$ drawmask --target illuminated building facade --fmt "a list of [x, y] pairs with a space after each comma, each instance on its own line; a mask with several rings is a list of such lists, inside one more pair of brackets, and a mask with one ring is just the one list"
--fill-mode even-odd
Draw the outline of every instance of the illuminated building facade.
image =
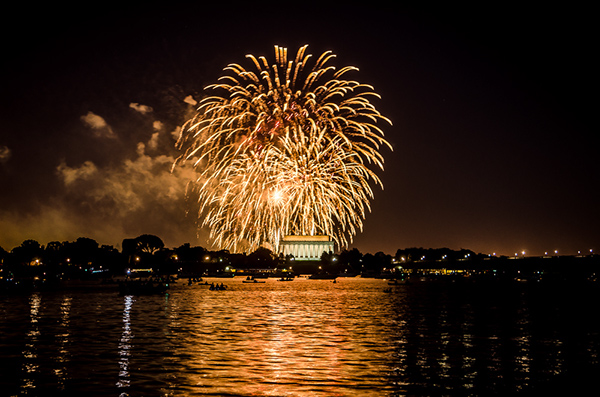
[[295, 260], [320, 260], [321, 256], [324, 252], [334, 252], [334, 243], [329, 236], [324, 236], [285, 236], [280, 243], [280, 253], [285, 256], [289, 255], [293, 255]]

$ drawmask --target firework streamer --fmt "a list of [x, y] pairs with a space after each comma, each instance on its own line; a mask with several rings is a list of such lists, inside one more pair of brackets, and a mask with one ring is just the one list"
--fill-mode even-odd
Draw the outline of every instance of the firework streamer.
[[312, 54], [306, 53], [307, 46], [301, 47], [293, 60], [288, 60], [287, 48], [275, 46], [275, 63], [270, 65], [266, 58], [247, 55], [253, 69], [247, 69], [238, 64], [229, 64], [217, 83], [205, 88], [214, 93], [199, 102], [196, 114], [183, 125], [177, 147], [182, 153], [173, 166], [193, 161], [197, 176], [192, 182], [192, 191], [198, 196], [200, 225], [209, 227], [213, 245], [236, 252], [243, 250], [253, 250], [266, 243], [276, 248], [284, 235], [329, 235], [339, 247], [347, 246], [362, 226], [374, 195], [370, 184], [382, 184], [372, 168], [383, 170], [382, 146], [390, 147], [377, 123], [390, 121], [379, 113], [369, 100], [374, 97], [379, 98], [372, 87], [343, 77], [359, 69], [349, 66], [337, 70], [329, 64], [335, 56], [329, 50], [312, 62]]

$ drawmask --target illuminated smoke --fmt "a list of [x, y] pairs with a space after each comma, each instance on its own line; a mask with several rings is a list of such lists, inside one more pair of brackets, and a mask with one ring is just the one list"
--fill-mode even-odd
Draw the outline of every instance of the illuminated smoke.
[[105, 119], [98, 115], [90, 111], [85, 115], [81, 117], [82, 122], [91, 128], [95, 136], [102, 138], [116, 138], [116, 134], [115, 134], [110, 126], [106, 123]]
[[5, 146], [0, 146], [0, 163], [7, 163], [11, 156], [11, 152], [9, 148]]

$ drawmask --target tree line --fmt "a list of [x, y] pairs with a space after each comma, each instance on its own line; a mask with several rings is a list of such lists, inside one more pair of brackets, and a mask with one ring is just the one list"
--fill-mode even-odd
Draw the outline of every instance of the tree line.
[[250, 254], [237, 254], [224, 250], [215, 251], [199, 246], [192, 246], [186, 243], [176, 248], [167, 248], [160, 237], [149, 234], [144, 234], [137, 237], [123, 240], [121, 251], [110, 245], [102, 245], [93, 239], [84, 237], [78, 238], [74, 241], [52, 241], [45, 246], [30, 238], [8, 252], [0, 246], [0, 262], [3, 271], [40, 270], [58, 272], [62, 274], [123, 273], [128, 268], [152, 267], [154, 271], [172, 273], [193, 269], [205, 271], [224, 271], [228, 268], [235, 269], [259, 268], [264, 269], [285, 268], [300, 271], [342, 271], [359, 274], [380, 272], [397, 264], [427, 259], [453, 258], [468, 255], [476, 255], [471, 251], [463, 250], [411, 248], [398, 250], [394, 256], [381, 252], [373, 253], [363, 253], [355, 248], [343, 250], [339, 253], [323, 252], [320, 261], [310, 263], [297, 261], [291, 256], [283, 257], [262, 246]]
[[[186, 243], [176, 248], [166, 248], [162, 239], [154, 235], [144, 234], [134, 238], [122, 240], [121, 250], [109, 245], [102, 245], [90, 238], [81, 237], [73, 241], [52, 241], [44, 246], [34, 240], [26, 240], [8, 252], [0, 246], [0, 278], [42, 276], [46, 277], [75, 278], [123, 275], [129, 269], [151, 268], [154, 273], [199, 275], [238, 270], [284, 270], [299, 274], [322, 272], [341, 274], [371, 276], [408, 271], [414, 272], [440, 268], [453, 269], [465, 269], [476, 272], [495, 270], [513, 275], [524, 270], [531, 272], [550, 269], [559, 270], [572, 263], [565, 258], [555, 258], [551, 261], [533, 258], [515, 261], [504, 257], [492, 257], [466, 249], [454, 250], [447, 248], [412, 248], [398, 249], [394, 256], [381, 252], [373, 253], [362, 253], [357, 248], [345, 249], [338, 253], [323, 252], [319, 261], [297, 261], [289, 255], [285, 257], [262, 247], [248, 254], [231, 253], [226, 250], [212, 250]], [[586, 260], [577, 262], [579, 268], [581, 263], [597, 265], [598, 256], [591, 256]]]

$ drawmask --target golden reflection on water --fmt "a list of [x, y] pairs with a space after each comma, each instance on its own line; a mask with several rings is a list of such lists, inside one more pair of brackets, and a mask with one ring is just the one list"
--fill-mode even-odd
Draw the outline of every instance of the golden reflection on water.
[[[185, 379], [176, 379], [179, 383], [188, 384], [207, 393], [231, 393], [269, 395], [286, 395], [291, 388], [297, 393], [321, 393], [325, 395], [335, 395], [340, 387], [360, 388], [361, 384], [368, 385], [386, 378], [391, 353], [381, 342], [381, 324], [391, 318], [385, 305], [376, 305], [367, 298], [372, 293], [367, 293], [362, 297], [352, 296], [336, 286], [322, 281], [318, 286], [314, 281], [296, 280], [295, 288], [279, 290], [265, 288], [262, 292], [254, 286], [235, 285], [225, 292], [192, 291], [185, 303], [178, 306], [184, 311], [195, 312], [196, 320], [192, 328], [181, 333], [180, 346], [175, 354], [186, 359], [182, 363], [188, 370], [181, 374]], [[170, 313], [171, 318], [178, 318], [181, 314]]]
[[35, 379], [35, 374], [39, 368], [38, 362], [37, 347], [40, 332], [38, 324], [39, 320], [39, 314], [41, 303], [41, 296], [37, 293], [33, 293], [29, 299], [30, 309], [30, 324], [26, 339], [25, 348], [22, 353], [24, 358], [23, 363], [23, 372], [22, 389], [33, 389], [36, 387], [34, 379]]
[[[163, 296], [118, 296], [117, 292], [47, 294], [35, 292], [28, 296], [4, 298], [3, 315], [12, 326], [1, 324], [3, 333], [12, 332], [13, 340], [0, 335], [3, 350], [14, 349], [2, 356], [16, 381], [10, 394], [41, 394], [47, 390], [83, 395], [142, 395], [185, 396], [202, 394], [347, 396], [380, 395], [482, 394], [500, 391], [514, 392], [526, 388], [540, 379], [563, 373], [574, 356], [595, 362], [600, 343], [594, 336], [595, 328], [559, 327], [551, 310], [534, 306], [526, 298], [509, 291], [498, 297], [492, 292], [480, 291], [477, 299], [457, 286], [424, 284], [396, 287], [392, 293], [384, 293], [385, 280], [340, 280], [336, 285], [326, 280], [295, 280], [291, 283], [277, 283], [274, 279], [258, 285], [244, 284], [236, 279], [226, 281], [227, 291], [210, 291], [204, 286], [179, 286]], [[571, 319], [586, 320], [579, 316]]]
[[[119, 370], [117, 386], [120, 389], [129, 388], [131, 380], [130, 381], [129, 365], [133, 335], [131, 324], [131, 309], [135, 300], [133, 296], [129, 295], [124, 297], [124, 301], [122, 334], [118, 345], [119, 359], [118, 363], [119, 365]], [[122, 393], [121, 396], [126, 396], [126, 393]]]
[[72, 297], [64, 295], [60, 307], [60, 325], [56, 337], [58, 351], [56, 355], [56, 360], [54, 372], [57, 378], [58, 387], [61, 391], [64, 389], [66, 380], [68, 380], [68, 363], [70, 359], [69, 347], [70, 341], [70, 313]]

